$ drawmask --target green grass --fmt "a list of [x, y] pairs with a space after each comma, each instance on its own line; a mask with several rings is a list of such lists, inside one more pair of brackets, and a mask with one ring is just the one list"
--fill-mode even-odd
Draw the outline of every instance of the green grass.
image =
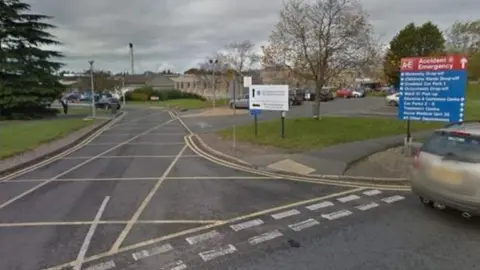
[[[67, 115], [83, 115], [90, 116], [92, 115], [92, 111], [91, 107], [75, 106], [69, 106], [68, 113]], [[111, 116], [111, 110], [99, 109], [97, 107], [96, 112], [96, 116]], [[60, 111], [61, 111], [59, 115], [63, 115], [63, 109], [60, 109]]]
[[[280, 135], [280, 120], [261, 122], [258, 127], [258, 136], [254, 137], [254, 128], [253, 124], [244, 126], [236, 127], [236, 137], [239, 141], [243, 141], [263, 145], [268, 145], [286, 149], [298, 151], [316, 148], [317, 149], [337, 144], [406, 133], [406, 122], [394, 119], [376, 118], [329, 117], [325, 117], [318, 121], [310, 118], [290, 119], [286, 119], [286, 138], [282, 139]], [[480, 120], [480, 85], [469, 85], [466, 93], [465, 120]], [[446, 123], [434, 122], [425, 122], [413, 121], [411, 126], [412, 132], [433, 129], [443, 126]], [[231, 139], [232, 133], [231, 128], [217, 132], [223, 139]]]
[[0, 159], [4, 159], [23, 152], [34, 149], [44, 143], [63, 137], [72, 132], [80, 129], [94, 123], [94, 121], [85, 121], [82, 119], [55, 119], [51, 120], [25, 121], [4, 121], [0, 122]]
[[[197, 99], [173, 99], [175, 100], [157, 101], [150, 101], [142, 102], [130, 101], [126, 104], [133, 104], [151, 106], [167, 107], [181, 109], [194, 109], [211, 108], [213, 105], [211, 101], [204, 101]], [[217, 100], [215, 106], [224, 106], [228, 104], [228, 100]]]
[[[336, 144], [406, 133], [406, 123], [402, 121], [382, 118], [363, 118], [341, 117], [325, 117], [320, 120], [309, 118], [288, 119], [285, 121], [286, 129], [286, 138], [282, 139], [280, 132], [281, 125], [279, 120], [262, 122], [258, 126], [258, 136], [255, 137], [253, 124], [239, 127], [236, 128], [236, 137], [238, 140], [263, 145], [268, 145], [291, 150], [306, 150], [315, 148], [317, 149]], [[411, 125], [412, 132], [433, 129], [442, 125], [438, 123], [422, 123], [416, 122]], [[231, 139], [232, 133], [231, 129], [218, 131], [218, 134], [225, 139]]]

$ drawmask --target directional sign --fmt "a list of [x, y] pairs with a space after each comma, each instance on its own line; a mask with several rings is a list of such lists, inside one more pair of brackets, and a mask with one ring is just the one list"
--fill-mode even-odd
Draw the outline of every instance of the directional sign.
[[255, 116], [260, 114], [261, 112], [261, 110], [252, 109], [250, 110], [249, 111], [250, 115]]
[[289, 85], [251, 85], [249, 88], [249, 109], [252, 110], [280, 111], [289, 111]]
[[459, 55], [453, 55], [451, 56], [402, 58], [401, 59], [398, 118], [404, 120], [438, 121], [447, 122], [458, 122], [463, 121], [464, 114], [465, 92], [467, 81], [466, 69], [468, 60], [463, 56]]

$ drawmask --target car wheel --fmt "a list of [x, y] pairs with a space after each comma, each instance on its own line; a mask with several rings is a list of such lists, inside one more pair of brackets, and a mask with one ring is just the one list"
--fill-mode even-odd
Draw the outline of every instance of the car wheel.
[[423, 205], [424, 204], [426, 206], [433, 207], [433, 203], [432, 201], [420, 196], [419, 198]]
[[397, 106], [397, 102], [392, 100], [393, 101], [389, 101], [388, 104], [391, 106], [395, 106], [396, 107]]

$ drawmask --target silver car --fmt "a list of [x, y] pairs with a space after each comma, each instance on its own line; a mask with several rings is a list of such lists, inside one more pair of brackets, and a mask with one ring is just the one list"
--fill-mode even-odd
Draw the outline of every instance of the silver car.
[[425, 204], [433, 206], [440, 209], [451, 208], [461, 211], [463, 216], [467, 218], [480, 215], [480, 121], [454, 124], [438, 130], [429, 138], [424, 143], [414, 158], [411, 174], [411, 180], [412, 192], [420, 197], [420, 200]]
[[249, 107], [249, 95], [244, 95], [243, 98], [238, 98], [235, 100], [230, 100], [229, 104], [230, 108], [237, 108], [248, 109]]

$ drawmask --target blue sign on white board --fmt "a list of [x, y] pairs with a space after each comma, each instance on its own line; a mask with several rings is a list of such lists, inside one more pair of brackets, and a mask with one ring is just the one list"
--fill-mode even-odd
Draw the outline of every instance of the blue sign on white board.
[[261, 112], [261, 110], [258, 110], [253, 109], [249, 110], [249, 111], [252, 116], [254, 116], [259, 115]]
[[454, 55], [454, 56], [402, 58], [401, 63], [402, 63], [400, 76], [399, 97], [398, 118], [404, 120], [436, 121], [447, 122], [462, 122], [464, 117], [465, 93], [467, 82], [466, 66], [467, 60], [464, 56]]

